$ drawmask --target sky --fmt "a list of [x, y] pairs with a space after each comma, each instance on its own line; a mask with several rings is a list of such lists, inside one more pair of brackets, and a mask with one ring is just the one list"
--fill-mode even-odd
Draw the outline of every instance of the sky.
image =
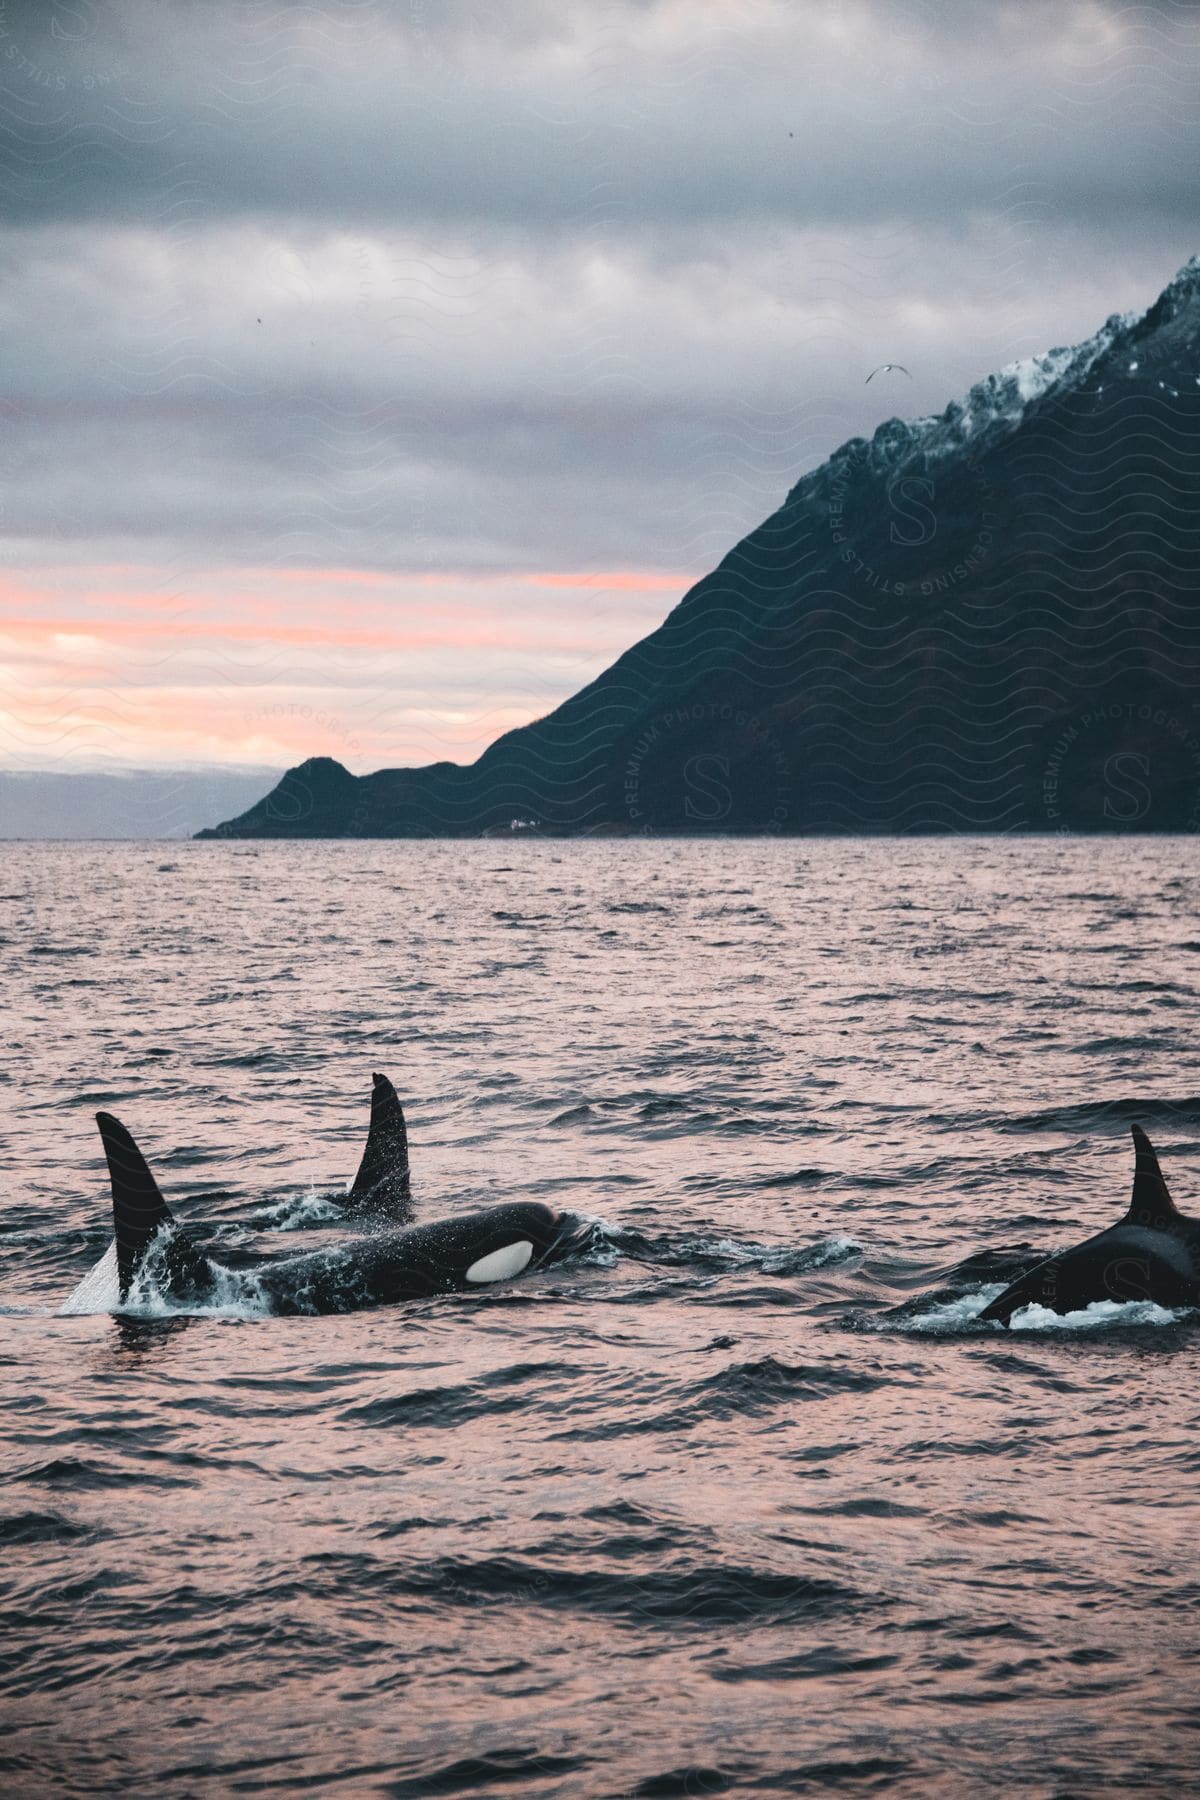
[[[684, 592], [837, 445], [889, 417], [934, 412], [1006, 362], [1090, 335], [1111, 312], [1143, 310], [1200, 243], [1200, 5], [1086, 0], [411, 0], [295, 5], [286, 0], [0, 0], [0, 770], [282, 768], [319, 753], [355, 770], [473, 758], [502, 731], [546, 713], [659, 623]], [[888, 359], [911, 370], [864, 382]]]

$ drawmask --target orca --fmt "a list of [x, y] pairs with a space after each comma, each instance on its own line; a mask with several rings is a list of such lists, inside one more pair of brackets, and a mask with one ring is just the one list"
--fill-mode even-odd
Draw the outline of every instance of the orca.
[[[587, 1245], [592, 1231], [587, 1222], [537, 1202], [516, 1202], [422, 1225], [386, 1226], [326, 1248], [292, 1255], [221, 1260], [177, 1223], [130, 1131], [110, 1113], [96, 1114], [109, 1172], [112, 1196], [114, 1245], [65, 1303], [62, 1312], [123, 1311], [137, 1306], [136, 1288], [143, 1279], [181, 1311], [248, 1300], [276, 1315], [333, 1314], [455, 1291], [470, 1291], [561, 1260]], [[398, 1205], [402, 1187], [407, 1190], [407, 1143], [403, 1140], [404, 1183], [387, 1179], [367, 1142], [367, 1180], [359, 1191], [360, 1200], [383, 1194], [389, 1205]], [[394, 1130], [399, 1104], [386, 1078], [376, 1077], [372, 1132], [377, 1152], [384, 1147], [374, 1128], [382, 1118], [393, 1153], [402, 1142]]]
[[1135, 1167], [1131, 1205], [1119, 1223], [1077, 1245], [1058, 1252], [1024, 1273], [978, 1315], [981, 1321], [1008, 1325], [1016, 1312], [1033, 1304], [1060, 1314], [1073, 1313], [1099, 1301], [1150, 1301], [1169, 1309], [1200, 1306], [1200, 1220], [1190, 1219], [1178, 1211], [1169, 1193], [1154, 1150], [1144, 1131], [1134, 1124]]

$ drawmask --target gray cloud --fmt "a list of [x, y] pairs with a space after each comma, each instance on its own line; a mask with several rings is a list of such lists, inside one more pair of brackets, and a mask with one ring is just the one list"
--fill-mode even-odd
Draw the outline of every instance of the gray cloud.
[[[1176, 263], [1168, 233], [1152, 274], [1083, 237], [1062, 266], [1042, 249], [1039, 283], [1007, 290], [1009, 256], [1029, 246], [993, 223], [961, 235], [786, 233], [739, 232], [734, 243], [698, 237], [654, 258], [635, 245], [577, 246], [534, 260], [500, 248], [435, 252], [403, 236], [281, 235], [246, 223], [207, 227], [190, 242], [90, 227], [17, 233], [7, 243], [0, 364], [19, 453], [0, 477], [7, 530], [112, 557], [219, 548], [225, 559], [269, 557], [394, 569], [641, 566], [701, 571], [779, 501], [800, 473], [848, 436], [872, 430], [885, 409], [939, 411], [986, 368], [1095, 328], [1109, 307], [1145, 305]], [[864, 388], [864, 372], [885, 357], [906, 362], [915, 380]]]
[[[1042, 0], [859, 0], [549, 4], [550, 0], [191, 4], [181, 0], [0, 0], [0, 376], [6, 398], [0, 493], [5, 562], [49, 572], [57, 561], [154, 564], [168, 575], [244, 563], [414, 572], [651, 568], [700, 574], [836, 444], [896, 412], [936, 411], [991, 368], [1094, 330], [1110, 310], [1144, 307], [1193, 249], [1200, 124], [1198, 7]], [[913, 382], [863, 388], [865, 371], [889, 358], [912, 368]]]
[[1195, 14], [1176, 10], [1130, 13], [1044, 1], [1043, 5], [959, 7], [648, 6], [529, 15], [529, 31], [500, 35], [504, 10], [461, 8], [446, 20], [399, 8], [115, 7], [90, 34], [8, 33], [4, 46], [12, 155], [6, 183], [10, 213], [28, 220], [109, 218], [183, 232], [200, 219], [246, 214], [357, 225], [546, 236], [641, 237], [670, 226], [927, 224], [1034, 205], [1095, 228], [1125, 206], [1179, 222], [1192, 219], [1197, 143]]

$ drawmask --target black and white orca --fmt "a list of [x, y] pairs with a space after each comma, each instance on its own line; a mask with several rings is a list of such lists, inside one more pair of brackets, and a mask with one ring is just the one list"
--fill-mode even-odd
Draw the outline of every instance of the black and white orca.
[[1096, 1302], [1149, 1300], [1169, 1310], [1200, 1306], [1200, 1220], [1187, 1218], [1175, 1208], [1147, 1134], [1136, 1125], [1131, 1128], [1136, 1152], [1131, 1207], [1118, 1223], [1078, 1245], [1059, 1252], [1024, 1273], [982, 1311], [980, 1320], [1008, 1325], [1015, 1313], [1032, 1304], [1062, 1314], [1077, 1312]]
[[377, 1228], [345, 1242], [297, 1255], [223, 1261], [177, 1224], [146, 1161], [128, 1130], [109, 1113], [97, 1114], [112, 1190], [114, 1244], [64, 1305], [62, 1312], [119, 1311], [138, 1308], [143, 1283], [179, 1311], [249, 1301], [276, 1315], [332, 1314], [449, 1292], [471, 1291], [562, 1260], [585, 1246], [592, 1230], [585, 1221], [536, 1202], [511, 1203], [422, 1225], [396, 1222], [411, 1217], [411, 1191], [403, 1114], [389, 1081], [376, 1075], [369, 1140], [346, 1206], [377, 1215]]

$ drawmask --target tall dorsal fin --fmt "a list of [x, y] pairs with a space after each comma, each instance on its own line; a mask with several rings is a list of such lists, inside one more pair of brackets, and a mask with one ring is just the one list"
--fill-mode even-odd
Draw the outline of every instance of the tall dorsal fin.
[[108, 1164], [111, 1186], [120, 1298], [124, 1300], [145, 1251], [161, 1227], [175, 1224], [173, 1217], [142, 1154], [127, 1129], [112, 1115], [100, 1111], [96, 1116]]
[[398, 1221], [406, 1221], [411, 1215], [411, 1192], [407, 1132], [402, 1108], [393, 1086], [386, 1076], [376, 1073], [373, 1077], [371, 1117], [368, 1139], [358, 1171], [347, 1199], [347, 1205], [382, 1214]]
[[1176, 1218], [1180, 1216], [1172, 1200], [1161, 1172], [1156, 1154], [1145, 1132], [1138, 1125], [1132, 1125], [1132, 1132], [1136, 1156], [1131, 1205], [1126, 1218], [1130, 1221], [1149, 1218]]

